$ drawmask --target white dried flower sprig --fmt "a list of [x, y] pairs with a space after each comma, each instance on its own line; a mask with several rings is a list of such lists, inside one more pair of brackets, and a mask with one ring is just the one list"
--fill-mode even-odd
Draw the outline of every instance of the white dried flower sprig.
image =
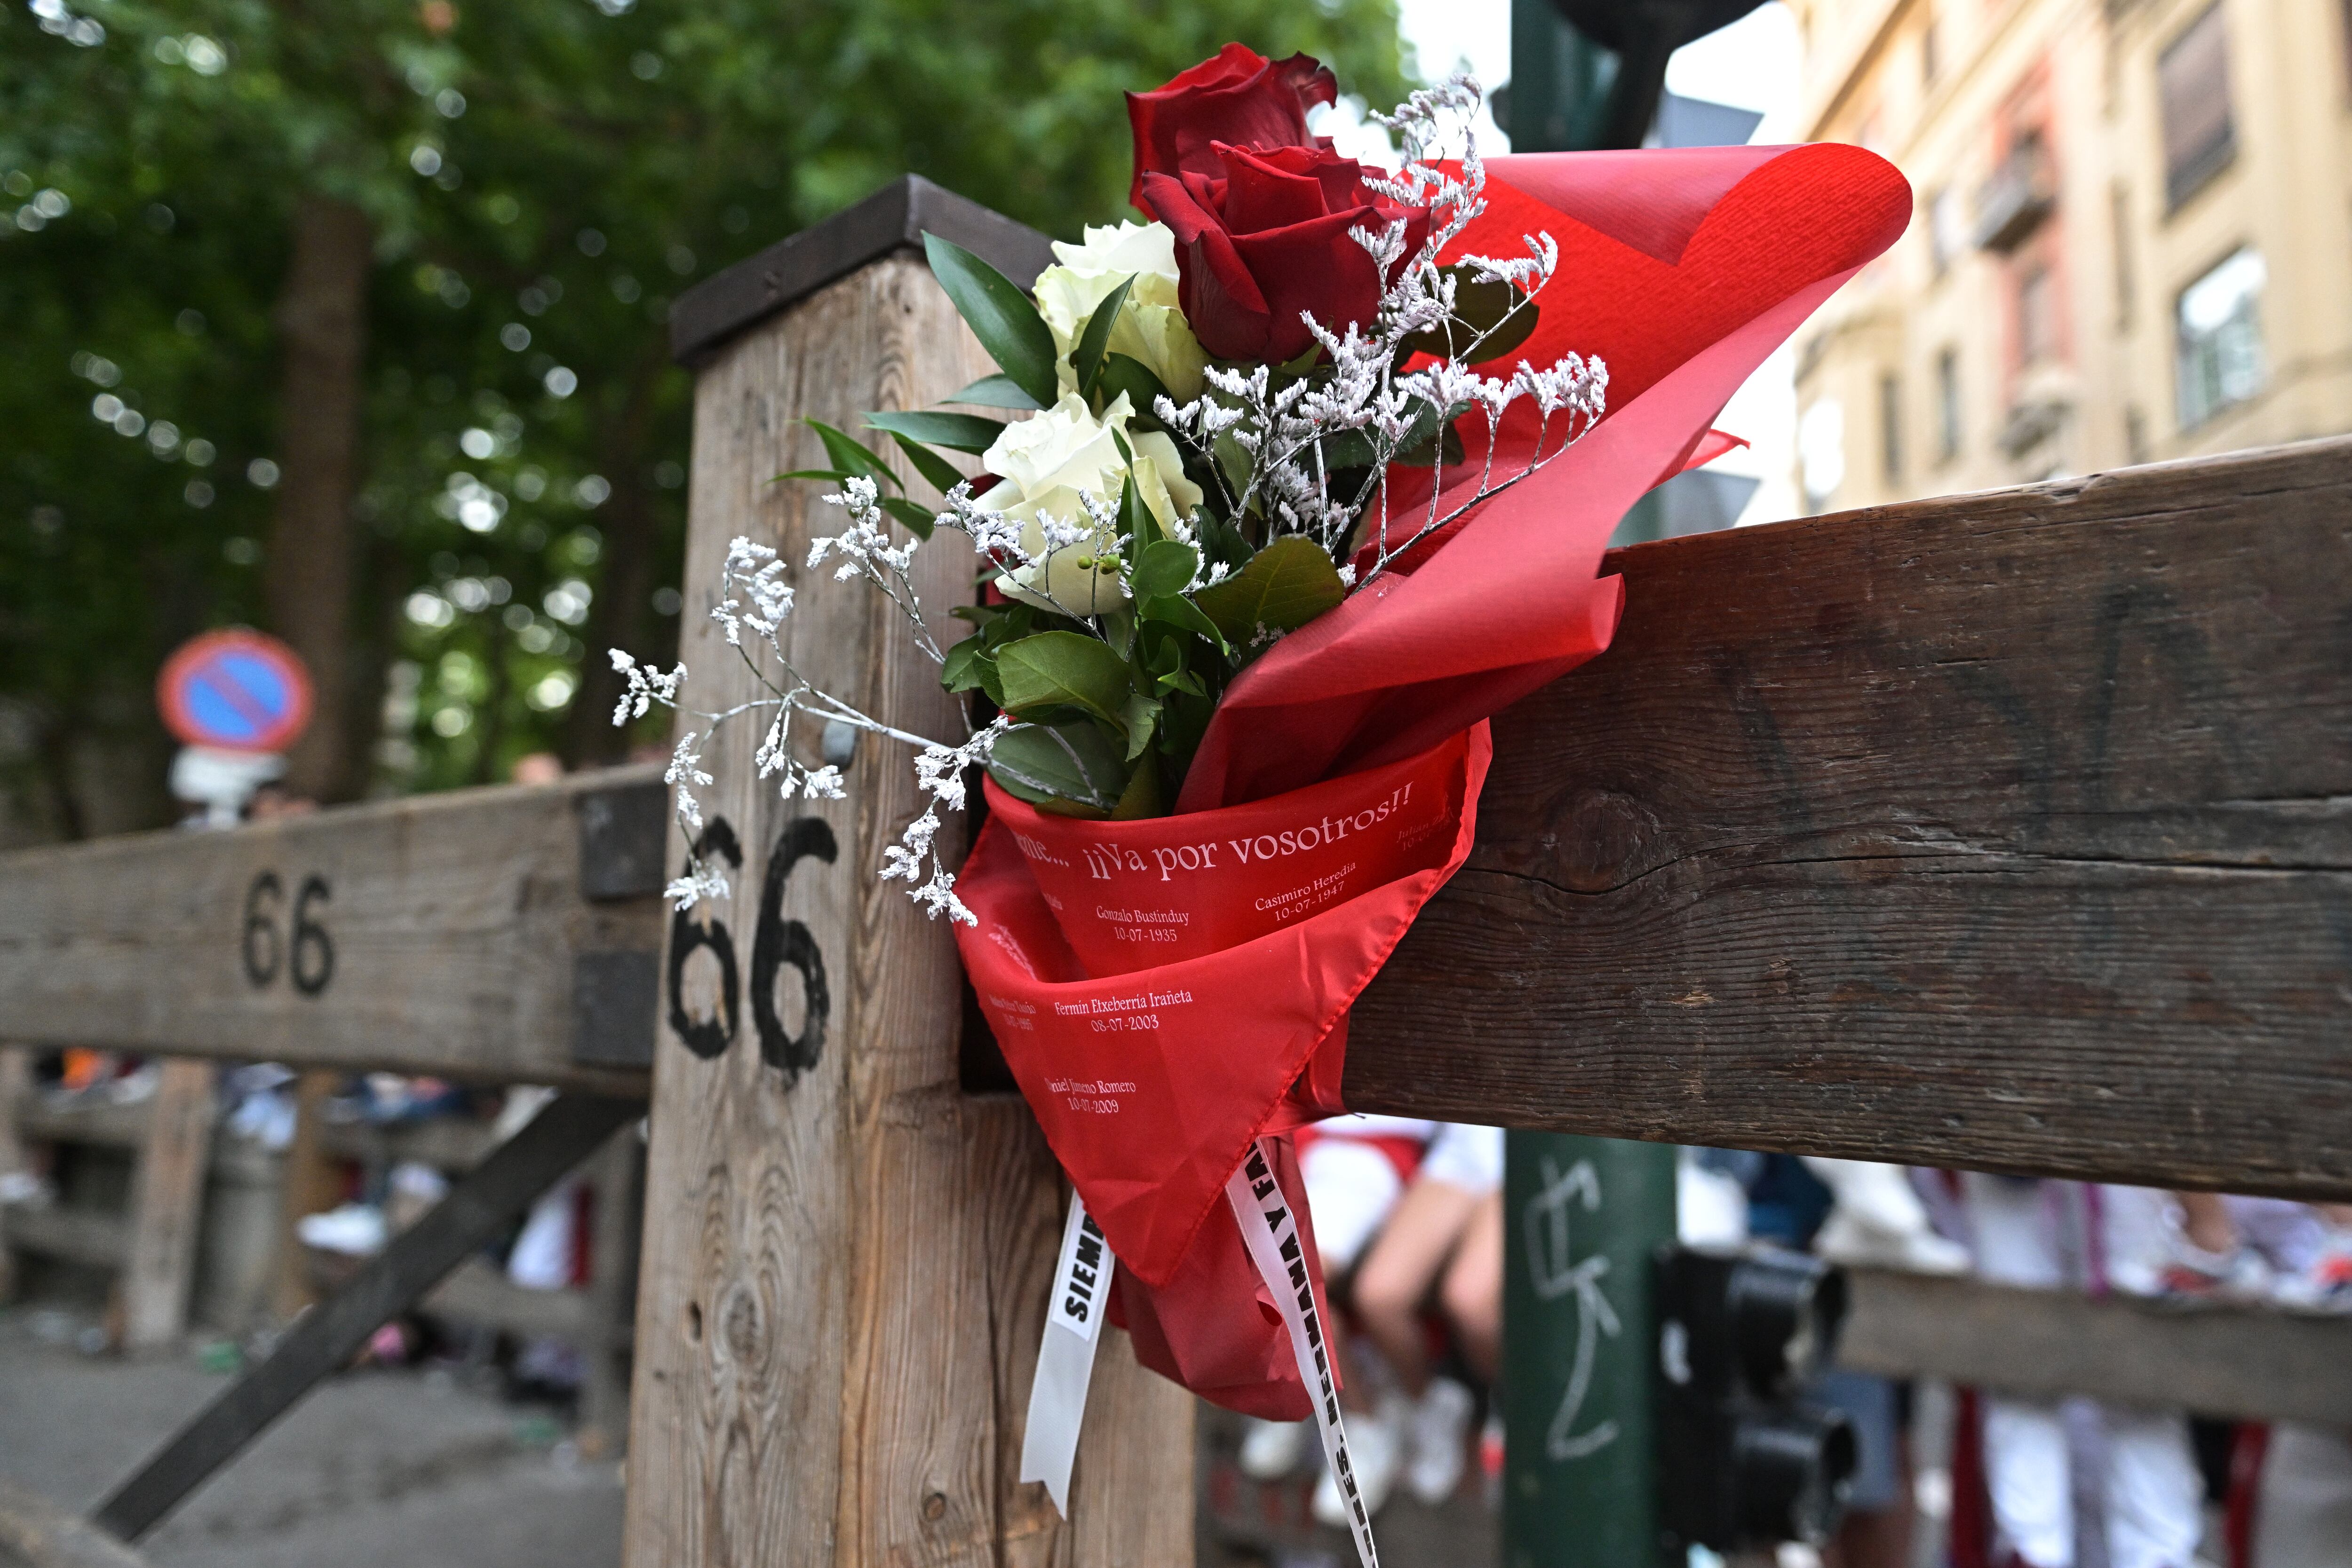
[[[808, 767], [798, 759], [793, 744], [794, 719], [803, 715], [953, 755], [929, 738], [882, 723], [820, 688], [797, 670], [782, 646], [781, 632], [795, 599], [777, 551], [740, 536], [731, 541], [721, 569], [719, 601], [709, 612], [765, 695], [717, 712], [686, 708], [679, 698], [688, 675], [684, 664], [668, 672], [641, 664], [619, 648], [610, 651], [613, 666], [627, 682], [613, 719], [622, 725], [659, 705], [708, 721], [678, 740], [664, 779], [674, 789], [676, 816], [690, 842], [698, 845], [705, 816], [697, 791], [716, 782], [702, 764], [704, 751], [724, 725], [744, 714], [767, 712], [771, 723], [753, 757], [759, 779], [780, 776], [780, 798], [842, 799], [845, 792], [838, 766]], [[839, 557], [836, 579], [866, 577], [900, 608], [913, 627], [917, 644], [937, 662], [942, 656], [908, 576], [918, 540], [895, 545], [887, 534], [871, 480], [854, 478], [845, 483], [845, 494], [826, 498], [846, 507], [851, 519], [844, 534], [813, 540], [808, 564], [813, 569]], [[681, 909], [729, 895], [729, 880], [698, 849], [690, 853], [685, 874], [669, 883], [665, 894]], [[932, 875], [913, 894], [929, 908], [971, 919], [952, 893], [953, 878], [930, 848], [939, 823], [934, 800], [914, 859], [929, 856]], [[904, 876], [895, 848], [882, 871], [886, 876]]]

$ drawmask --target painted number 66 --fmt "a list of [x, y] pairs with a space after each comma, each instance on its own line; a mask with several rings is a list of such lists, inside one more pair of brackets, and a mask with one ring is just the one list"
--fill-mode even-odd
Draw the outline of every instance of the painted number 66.
[[287, 927], [282, 938], [278, 922], [284, 902], [283, 884], [275, 871], [262, 871], [252, 883], [245, 901], [241, 948], [242, 966], [247, 981], [257, 989], [271, 985], [284, 967], [297, 993], [315, 997], [325, 991], [334, 973], [335, 951], [331, 939], [314, 909], [331, 901], [331, 890], [323, 876], [313, 873], [303, 879], [292, 902]]

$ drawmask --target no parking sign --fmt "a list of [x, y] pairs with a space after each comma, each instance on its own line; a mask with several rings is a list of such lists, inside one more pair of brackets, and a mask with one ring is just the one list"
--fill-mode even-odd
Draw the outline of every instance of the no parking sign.
[[204, 632], [181, 646], [166, 662], [157, 680], [157, 702], [163, 717], [173, 735], [187, 745], [241, 752], [273, 753], [284, 750], [305, 728], [312, 711], [311, 684], [303, 663], [289, 645], [274, 638], [245, 629]]

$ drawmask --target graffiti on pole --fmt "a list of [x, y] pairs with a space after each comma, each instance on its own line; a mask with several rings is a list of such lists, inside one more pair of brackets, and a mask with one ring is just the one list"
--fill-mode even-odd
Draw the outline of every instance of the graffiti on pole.
[[1580, 1200], [1587, 1214], [1598, 1213], [1602, 1200], [1599, 1178], [1591, 1161], [1580, 1159], [1563, 1176], [1549, 1156], [1542, 1162], [1543, 1183], [1523, 1209], [1531, 1283], [1538, 1300], [1549, 1302], [1574, 1294], [1577, 1303], [1577, 1336], [1571, 1373], [1560, 1403], [1548, 1428], [1545, 1444], [1548, 1458], [1559, 1464], [1585, 1458], [1606, 1447], [1620, 1435], [1617, 1421], [1607, 1418], [1580, 1433], [1575, 1427], [1591, 1387], [1600, 1335], [1618, 1336], [1622, 1325], [1601, 1286], [1610, 1259], [1601, 1250], [1572, 1262], [1570, 1218], [1572, 1202]]

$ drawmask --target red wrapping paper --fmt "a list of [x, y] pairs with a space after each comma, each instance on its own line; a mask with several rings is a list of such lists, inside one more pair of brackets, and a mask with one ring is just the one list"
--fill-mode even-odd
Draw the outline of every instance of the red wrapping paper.
[[[1605, 541], [1633, 500], [1722, 442], [1709, 425], [1733, 391], [1810, 312], [1904, 230], [1910, 190], [1892, 166], [1858, 148], [1818, 146], [1512, 156], [1488, 162], [1487, 210], [1452, 247], [1451, 256], [1522, 254], [1522, 235], [1549, 232], [1561, 251], [1534, 337], [1508, 357], [1543, 366], [1571, 350], [1608, 363], [1609, 413], [1583, 439], [1257, 660], [1228, 687], [1169, 819], [1113, 824], [1045, 816], [989, 786], [992, 812], [958, 885], [980, 922], [957, 935], [982, 1005], [1045, 1132], [1122, 1263], [1116, 1305], [1144, 1363], [1231, 1408], [1293, 1419], [1309, 1409], [1283, 1329], [1230, 1223], [1214, 1223], [1222, 1187], [1253, 1137], [1336, 1109], [1347, 1011], [1423, 904], [1469, 854], [1489, 748], [1483, 719], [1605, 649], [1622, 605], [1622, 583], [1596, 576]], [[1522, 400], [1492, 443], [1498, 475], [1527, 467], [1536, 412]], [[1432, 482], [1424, 470], [1391, 473], [1392, 539], [1410, 534]], [[1472, 418], [1467, 462], [1438, 477], [1444, 510], [1473, 495], [1489, 442]], [[1286, 1195], [1303, 1208], [1294, 1162], [1276, 1162]]]

